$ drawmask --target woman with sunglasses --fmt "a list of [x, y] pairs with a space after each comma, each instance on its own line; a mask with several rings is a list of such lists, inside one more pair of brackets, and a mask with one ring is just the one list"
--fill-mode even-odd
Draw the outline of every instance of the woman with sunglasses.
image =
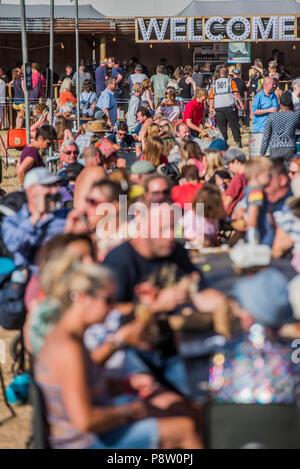
[[[35, 330], [42, 331], [47, 327], [47, 334], [41, 346], [36, 349], [36, 358], [34, 370], [35, 378], [43, 394], [46, 404], [48, 421], [50, 429], [49, 442], [52, 449], [154, 449], [159, 447], [166, 448], [200, 448], [200, 442], [191, 419], [187, 417], [147, 418], [149, 413], [144, 402], [140, 400], [121, 405], [114, 405], [112, 394], [103, 364], [103, 353], [100, 360], [98, 354], [90, 353], [85, 345], [84, 338], [86, 330], [94, 324], [103, 323], [114, 305], [115, 280], [111, 272], [107, 268], [91, 263], [74, 262], [74, 257], [59, 254], [46, 264], [41, 275], [41, 284], [52, 304], [52, 308], [40, 306], [39, 313], [35, 323]], [[125, 327], [123, 335], [120, 331], [110, 334], [100, 348], [107, 347], [107, 357], [111, 355], [124, 345]], [[134, 334], [132, 330], [127, 342], [133, 342], [132, 336], [141, 334], [141, 326], [136, 321]]]
[[175, 121], [182, 119], [184, 111], [183, 101], [178, 101], [175, 89], [171, 87], [168, 87], [165, 93], [165, 97], [161, 104], [158, 107], [156, 113], [158, 114], [162, 114], [171, 124]]

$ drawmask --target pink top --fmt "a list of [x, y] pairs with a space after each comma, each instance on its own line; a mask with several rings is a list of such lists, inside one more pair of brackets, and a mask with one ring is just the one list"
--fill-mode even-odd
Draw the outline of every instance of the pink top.
[[32, 84], [33, 88], [35, 87], [39, 79], [40, 74], [41, 76], [41, 95], [39, 96], [43, 97], [44, 86], [46, 85], [46, 80], [43, 74], [42, 74], [35, 72], [36, 73], [32, 73]]

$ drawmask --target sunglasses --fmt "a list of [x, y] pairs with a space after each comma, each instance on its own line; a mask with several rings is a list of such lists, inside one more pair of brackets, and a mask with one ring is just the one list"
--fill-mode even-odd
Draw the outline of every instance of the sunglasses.
[[125, 137], [127, 134], [126, 132], [118, 132], [118, 135], [121, 136]]
[[80, 155], [79, 154], [79, 152], [77, 151], [64, 151], [64, 154], [68, 155], [72, 155], [72, 154], [76, 156]]

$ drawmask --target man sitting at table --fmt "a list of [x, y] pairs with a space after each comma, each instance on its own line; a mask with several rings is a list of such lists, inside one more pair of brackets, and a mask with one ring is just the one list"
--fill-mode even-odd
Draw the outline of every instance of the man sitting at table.
[[117, 131], [108, 136], [108, 140], [115, 144], [116, 144], [122, 148], [131, 148], [135, 147], [135, 142], [134, 138], [130, 135], [128, 133], [128, 127], [126, 123], [124, 122], [120, 122], [117, 127]]

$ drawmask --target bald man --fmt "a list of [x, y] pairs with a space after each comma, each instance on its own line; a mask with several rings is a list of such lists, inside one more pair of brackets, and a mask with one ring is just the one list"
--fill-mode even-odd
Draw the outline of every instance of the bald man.
[[276, 112], [279, 110], [279, 105], [277, 97], [274, 91], [274, 80], [269, 77], [265, 77], [263, 84], [263, 88], [260, 92], [255, 95], [253, 102], [252, 108], [253, 124], [252, 131], [255, 133], [263, 133], [269, 113]]
[[85, 150], [82, 155], [85, 162], [85, 168], [81, 172], [76, 180], [74, 196], [74, 207], [80, 210], [85, 204], [85, 200], [91, 189], [94, 183], [99, 181], [105, 178], [106, 174], [103, 165], [103, 158], [98, 148], [92, 146], [88, 146]]

